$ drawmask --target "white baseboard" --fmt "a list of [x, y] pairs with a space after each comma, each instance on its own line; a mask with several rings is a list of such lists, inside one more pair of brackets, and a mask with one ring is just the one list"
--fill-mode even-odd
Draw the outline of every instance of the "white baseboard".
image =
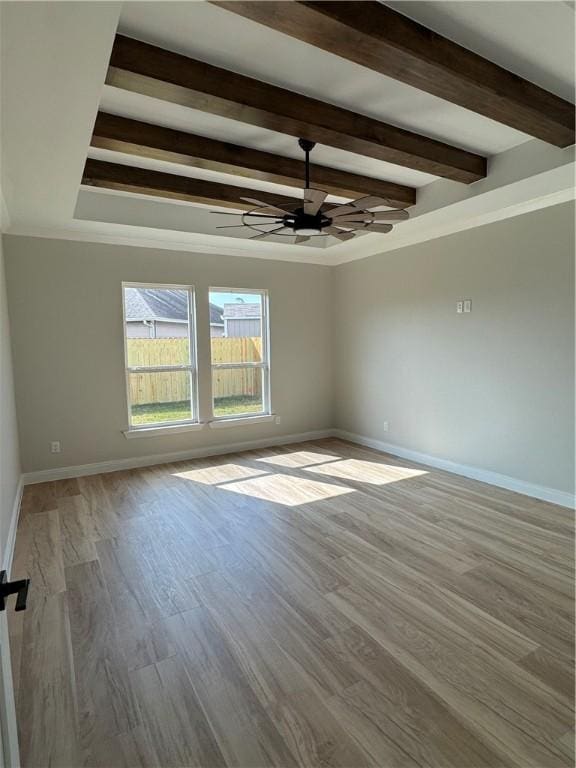
[[450, 472], [558, 505], [570, 508], [575, 508], [575, 497], [570, 493], [535, 484], [487, 470], [446, 460], [361, 435], [338, 429], [328, 429], [207, 447], [178, 452], [152, 455], [30, 472], [23, 474], [15, 504], [3, 561], [10, 564], [15, 539], [22, 486], [37, 483], [174, 462], [189, 459], [200, 458], [274, 446], [336, 437], [435, 468]]
[[460, 464], [408, 449], [361, 435], [337, 429], [333, 431], [334, 436], [346, 440], [409, 460], [460, 475], [555, 504], [570, 508], [575, 508], [575, 498], [573, 494], [547, 487], [534, 484], [518, 479], [491, 471], [467, 465]]
[[9, 529], [5, 546], [2, 556], [2, 569], [6, 570], [9, 579], [11, 571], [15, 546], [17, 529], [18, 525], [24, 482], [24, 476], [21, 474], [17, 487], [12, 509]]
[[30, 472], [23, 474], [23, 484], [27, 485], [50, 481], [84, 476], [175, 462], [189, 459], [200, 458], [280, 445], [317, 440], [334, 436], [334, 430], [317, 430], [302, 433], [272, 437], [193, 449], [185, 451], [144, 456], [44, 470]]

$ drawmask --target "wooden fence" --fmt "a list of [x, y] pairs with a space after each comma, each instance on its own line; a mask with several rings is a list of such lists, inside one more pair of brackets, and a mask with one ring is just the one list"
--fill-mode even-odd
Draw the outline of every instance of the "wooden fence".
[[[129, 384], [131, 402], [136, 405], [152, 403], [179, 402], [190, 398], [189, 378], [186, 372], [173, 373], [169, 372], [158, 372], [153, 374], [141, 373], [131, 374]], [[169, 339], [127, 339], [128, 366], [132, 367], [141, 366], [160, 366], [185, 364], [188, 359], [188, 339], [184, 338]], [[245, 396], [261, 396], [262, 378], [261, 369], [215, 370], [213, 374], [213, 398]], [[261, 338], [240, 337], [238, 338], [211, 338], [213, 363], [242, 362], [261, 362]]]

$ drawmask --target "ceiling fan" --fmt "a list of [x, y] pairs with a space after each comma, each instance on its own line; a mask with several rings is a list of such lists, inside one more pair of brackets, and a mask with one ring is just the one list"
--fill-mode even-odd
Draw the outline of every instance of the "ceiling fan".
[[270, 236], [295, 237], [295, 243], [304, 243], [314, 236], [332, 236], [345, 242], [362, 232], [389, 233], [392, 229], [392, 224], [386, 222], [398, 222], [409, 218], [408, 212], [402, 209], [379, 211], [372, 210], [385, 206], [389, 208], [395, 207], [388, 200], [374, 196], [367, 196], [345, 204], [325, 204], [327, 192], [310, 187], [310, 153], [316, 143], [305, 139], [299, 139], [299, 145], [305, 153], [305, 186], [303, 190], [303, 203], [295, 200], [293, 209], [272, 205], [253, 198], [239, 198], [243, 201], [255, 205], [254, 209], [241, 214], [224, 214], [228, 215], [241, 215], [242, 223], [237, 225], [224, 225], [216, 228], [248, 228], [258, 232], [251, 239], [264, 239]]

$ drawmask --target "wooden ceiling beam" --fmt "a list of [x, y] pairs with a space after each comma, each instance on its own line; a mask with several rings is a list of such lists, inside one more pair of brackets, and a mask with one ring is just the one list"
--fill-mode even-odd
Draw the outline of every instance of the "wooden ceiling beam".
[[106, 84], [288, 135], [309, 139], [318, 143], [469, 184], [486, 176], [486, 158], [441, 142], [309, 97], [183, 56], [118, 34], [113, 47]]
[[[142, 157], [147, 157], [199, 168], [290, 186], [302, 189], [305, 184], [305, 164], [301, 161], [221, 141], [110, 114], [99, 112], [96, 121], [91, 142], [91, 146]], [[314, 186], [334, 195], [354, 199], [367, 195], [382, 197], [389, 200], [395, 206], [403, 208], [415, 204], [416, 190], [410, 187], [312, 164], [312, 182]]]
[[434, 95], [549, 143], [563, 148], [575, 142], [575, 109], [574, 105], [434, 32], [379, 2], [365, 0], [320, 2], [293, 0], [289, 2], [238, 0], [231, 2], [216, 0], [214, 4], [244, 17]]
[[274, 194], [255, 189], [225, 184], [121, 164], [112, 163], [89, 158], [86, 162], [82, 179], [83, 185], [185, 201], [192, 203], [233, 208], [237, 210], [253, 210], [255, 205], [240, 200], [241, 197], [253, 197], [267, 204], [293, 208], [298, 204], [300, 198]]

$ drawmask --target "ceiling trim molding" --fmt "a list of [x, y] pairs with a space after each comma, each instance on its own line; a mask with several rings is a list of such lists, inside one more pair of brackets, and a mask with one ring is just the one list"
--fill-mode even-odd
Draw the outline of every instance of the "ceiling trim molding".
[[246, 240], [230, 243], [231, 238], [209, 235], [197, 235], [192, 233], [184, 239], [181, 232], [178, 237], [171, 239], [169, 231], [148, 229], [143, 233], [140, 228], [127, 225], [105, 224], [107, 232], [102, 231], [102, 223], [83, 221], [80, 227], [77, 221], [72, 226], [57, 226], [51, 227], [28, 225], [13, 225], [6, 234], [16, 236], [67, 240], [129, 246], [165, 250], [184, 251], [196, 254], [205, 254], [213, 256], [230, 256], [331, 266], [332, 262], [327, 250], [302, 246], [288, 245], [273, 243], [251, 242], [249, 247], [243, 246]]
[[[531, 178], [483, 194], [482, 210], [478, 211], [478, 198], [465, 200], [440, 210], [423, 215], [411, 221], [418, 224], [418, 231], [408, 231], [397, 228], [398, 237], [367, 235], [363, 240], [372, 240], [360, 250], [352, 251], [349, 243], [343, 243], [326, 250], [310, 247], [258, 242], [251, 242], [249, 247], [239, 242], [231, 244], [229, 238], [207, 235], [196, 235], [192, 233], [184, 238], [181, 232], [172, 240], [168, 231], [150, 229], [143, 233], [139, 227], [76, 220], [68, 227], [12, 226], [7, 234], [13, 235], [171, 250], [202, 254], [276, 260], [333, 267], [429, 241], [576, 199], [574, 183], [576, 164], [572, 163], [539, 175], [537, 179]], [[406, 227], [412, 222], [404, 222], [401, 227]]]
[[[148, 218], [147, 225], [155, 221], [155, 226], [146, 226], [138, 222], [126, 224], [108, 217], [106, 210], [84, 211], [82, 218], [60, 220], [53, 225], [36, 225], [13, 216], [7, 234], [121, 244], [143, 247], [319, 264], [333, 266], [398, 249], [575, 199], [576, 155], [571, 149], [561, 150], [536, 140], [512, 149], [494, 158], [494, 166], [489, 178], [471, 187], [459, 187], [442, 179], [427, 187], [411, 218], [399, 224], [387, 235], [365, 234], [360, 238], [323, 248], [266, 241], [257, 241], [189, 231], [185, 229], [167, 229], [160, 218]], [[130, 200], [130, 194], [111, 192], [126, 198]], [[173, 201], [186, 209], [187, 204]], [[101, 194], [105, 190], [93, 190]]]
[[576, 163], [572, 162], [565, 165], [508, 185], [488, 191], [482, 195], [460, 201], [418, 216], [395, 228], [390, 235], [376, 241], [373, 235], [367, 235], [354, 246], [350, 245], [345, 249], [341, 244], [331, 248], [332, 264], [338, 265], [401, 249], [413, 245], [521, 215], [543, 208], [568, 202], [576, 199], [576, 188], [574, 182], [576, 175]]

